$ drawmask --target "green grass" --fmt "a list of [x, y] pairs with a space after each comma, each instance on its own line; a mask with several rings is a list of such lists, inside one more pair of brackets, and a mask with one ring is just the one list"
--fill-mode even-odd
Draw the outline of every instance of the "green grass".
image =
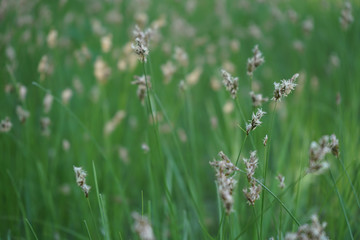
[[[63, 5], [56, 1], [22, 1], [14, 0], [0, 6], [0, 122], [8, 115], [13, 125], [9, 133], [0, 133], [0, 239], [139, 239], [133, 228], [134, 221], [131, 214], [135, 211], [149, 217], [156, 239], [267, 239], [272, 236], [276, 239], [284, 239], [286, 233], [296, 231], [299, 224], [309, 223], [311, 215], [317, 214], [321, 222], [327, 222], [326, 232], [330, 239], [359, 239], [360, 233], [357, 224], [360, 220], [359, 184], [360, 104], [360, 2], [352, 1], [354, 21], [346, 32], [342, 30], [339, 23], [340, 12], [343, 6], [341, 1], [216, 1], [194, 1], [196, 5], [192, 12], [187, 11], [190, 1], [152, 1], [146, 4], [135, 1], [69, 1]], [[215, 173], [209, 164], [221, 150], [243, 171], [245, 167], [242, 160], [253, 150], [258, 151], [259, 165], [255, 177], [263, 187], [261, 199], [249, 207], [241, 190], [249, 185], [243, 172], [237, 175], [238, 184], [234, 193], [234, 212], [227, 216], [217, 192]], [[136, 15], [142, 12], [148, 16], [147, 25], [163, 16], [167, 24], [159, 30], [159, 38], [152, 39], [148, 61], [144, 64], [138, 61], [134, 67], [128, 65], [124, 71], [117, 68], [118, 61], [131, 59], [124, 51], [125, 45], [132, 42], [131, 32], [136, 22]], [[275, 106], [271, 101], [262, 106], [267, 113], [262, 120], [263, 124], [247, 136], [243, 129], [254, 110], [249, 94], [250, 89], [271, 98], [273, 93], [273, 83], [290, 77], [297, 72], [301, 74], [295, 91]], [[340, 158], [329, 156], [330, 170], [321, 175], [304, 175], [308, 166], [310, 143], [334, 132], [340, 141]], [[239, 90], [234, 101], [223, 85], [217, 92], [210, 87], [211, 78], [221, 81], [220, 70], [226, 62], [232, 63], [234, 68], [233, 76], [239, 77]], [[176, 64], [173, 55], [176, 45], [188, 52], [189, 64], [185, 67], [178, 66], [170, 84], [164, 84], [161, 66], [169, 60]], [[265, 58], [265, 63], [256, 70], [252, 80], [246, 75], [246, 63], [257, 43]], [[99, 36], [92, 31], [92, 21], [99, 20], [107, 33], [112, 34], [112, 50], [108, 53], [102, 53]], [[111, 72], [107, 84], [98, 84], [94, 74], [94, 62], [99, 55], [110, 66]], [[87, 183], [92, 187], [87, 200], [76, 183], [73, 169], [74, 165], [83, 167], [88, 172]], [[137, 97], [137, 86], [131, 84], [135, 77], [145, 75], [152, 81], [143, 105]], [[124, 110], [127, 115], [110, 135], [104, 135], [104, 126], [119, 110]], [[53, 65], [53, 72], [42, 81], [37, 70], [40, 59], [46, 54]], [[184, 92], [178, 86], [197, 66], [203, 70], [197, 84], [187, 86]], [[81, 65], [73, 53], [84, 45], [89, 49], [90, 57]], [[50, 49], [46, 42], [47, 35], [52, 28], [58, 30], [58, 46]], [[51, 134], [47, 137], [42, 135], [40, 121], [41, 117], [49, 117]], [[308, 35], [303, 34], [302, 23], [308, 16], [314, 20], [314, 30]], [[43, 99], [47, 92], [55, 97], [50, 113], [44, 113]], [[30, 117], [22, 124], [15, 112], [18, 104], [30, 112]], [[69, 104], [62, 103], [61, 94], [66, 87], [74, 91]], [[106, 19], [110, 10], [119, 13], [122, 17], [120, 23], [111, 23]], [[258, 39], [249, 33], [249, 26], [256, 24], [262, 34]], [[285, 176], [286, 189], [281, 190], [275, 177], [280, 173]], [[76, 91], [72, 81], [77, 76], [83, 85], [83, 92]], [[339, 67], [331, 67], [329, 58], [333, 54], [339, 57]], [[22, 102], [18, 93], [20, 84], [27, 88], [26, 98]], [[296, 22], [289, 21], [288, 9], [296, 10], [298, 18]], [[293, 46], [294, 40], [300, 40], [304, 46], [303, 52], [296, 51]], [[119, 146], [127, 149], [128, 161], [119, 157]], [[229, 113], [223, 113], [223, 106], [230, 101], [235, 108]], [[230, 46], [233, 40], [240, 42], [240, 51], [233, 51]], [[65, 151], [62, 145], [64, 138], [70, 142], [70, 149]], [[264, 148], [262, 140], [267, 133], [269, 137], [268, 147]], [[186, 132], [186, 141], [181, 140], [178, 131]], [[142, 143], [149, 145], [150, 152], [142, 151]], [[98, 100], [93, 100], [93, 88], [98, 90]], [[13, 60], [8, 56], [11, 48], [16, 52]], [[340, 105], [335, 104], [338, 92], [341, 97]], [[12, 86], [13, 91], [5, 92], [6, 86]], [[213, 127], [211, 121], [217, 118], [217, 126]], [[32, 20], [25, 24], [24, 16]]]

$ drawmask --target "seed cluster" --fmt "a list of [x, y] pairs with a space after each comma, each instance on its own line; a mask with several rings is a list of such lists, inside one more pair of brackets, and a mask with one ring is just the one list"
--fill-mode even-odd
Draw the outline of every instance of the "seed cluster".
[[328, 240], [329, 238], [326, 234], [325, 229], [327, 225], [327, 223], [326, 222], [320, 223], [318, 218], [316, 214], [311, 217], [311, 224], [306, 224], [299, 226], [298, 231], [293, 233], [287, 233], [285, 237], [285, 240]]
[[88, 198], [88, 195], [91, 188], [90, 186], [86, 184], [86, 178], [87, 174], [85, 170], [82, 169], [82, 167], [78, 167], [74, 166], [73, 167], [75, 173], [76, 179], [76, 181], [78, 185], [83, 191], [85, 195], [86, 198]]
[[267, 113], [261, 110], [263, 109], [259, 108], [258, 107], [256, 114], [253, 113], [252, 115], [252, 119], [250, 120], [248, 124], [246, 124], [246, 132], [248, 136], [250, 132], [254, 130], [263, 123], [259, 120]]
[[295, 84], [296, 79], [300, 76], [299, 75], [297, 72], [296, 74], [294, 74], [292, 78], [288, 80], [281, 80], [281, 82], [279, 83], [275, 82], [274, 84], [275, 88], [272, 100], [277, 101], [281, 101], [281, 98], [283, 98], [287, 96], [291, 93], [292, 90], [294, 90], [297, 84]]
[[223, 202], [225, 208], [228, 215], [233, 211], [233, 206], [234, 202], [233, 195], [233, 191], [235, 187], [237, 182], [234, 178], [235, 173], [239, 170], [221, 150], [218, 155], [220, 156], [221, 160], [219, 161], [213, 160], [215, 161], [210, 162], [210, 165], [215, 169], [218, 187], [219, 194]]
[[139, 213], [135, 212], [131, 214], [135, 222], [133, 226], [135, 232], [137, 233], [141, 240], [154, 240], [156, 239], [154, 235], [152, 227], [150, 223], [150, 222], [146, 216], [141, 216]]
[[250, 151], [250, 155], [249, 159], [244, 158], [243, 160], [245, 165], [246, 172], [249, 185], [250, 185], [248, 189], [243, 189], [243, 192], [247, 200], [249, 205], [254, 205], [256, 200], [260, 199], [260, 194], [262, 189], [260, 184], [257, 184], [256, 180], [254, 178], [255, 171], [258, 165], [258, 160], [257, 156], [256, 151], [252, 151], [251, 153]]
[[332, 153], [334, 156], [338, 157], [339, 155], [339, 142], [334, 133], [330, 136], [326, 135], [322, 137], [321, 138], [318, 142], [313, 141], [310, 146], [309, 155], [309, 165], [308, 172], [311, 173], [321, 173], [325, 170], [329, 168], [330, 164], [326, 161], [324, 161], [325, 157], [328, 153]]
[[247, 64], [247, 74], [251, 76], [253, 75], [253, 73], [256, 69], [257, 68], [265, 62], [263, 55], [262, 57], [262, 53], [259, 49], [258, 45], [255, 45], [255, 46], [252, 51], [253, 53], [253, 57], [249, 58]]
[[232, 77], [228, 72], [223, 69], [221, 71], [223, 79], [223, 83], [226, 88], [226, 90], [230, 92], [232, 98], [235, 100], [239, 85], [238, 84], [238, 78], [236, 77]]

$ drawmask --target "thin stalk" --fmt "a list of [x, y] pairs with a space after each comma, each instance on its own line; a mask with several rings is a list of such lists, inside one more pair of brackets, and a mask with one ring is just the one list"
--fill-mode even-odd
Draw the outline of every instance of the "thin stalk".
[[[147, 104], [147, 108], [151, 115], [155, 137], [155, 147], [157, 151], [157, 154], [154, 159], [158, 159], [160, 161], [155, 166], [153, 161], [149, 161], [149, 165], [150, 165], [149, 169], [150, 175], [154, 177], [152, 179], [156, 178], [157, 181], [151, 181], [153, 191], [152, 192], [152, 198], [154, 203], [153, 206], [158, 208], [154, 213], [155, 221], [160, 221], [160, 217], [162, 213], [160, 212], [162, 209], [160, 204], [159, 206], [159, 198], [162, 194], [160, 192], [159, 187], [162, 189], [160, 186], [166, 182], [166, 177], [161, 174], [165, 172], [165, 164], [162, 162], [164, 158], [161, 149], [160, 140], [160, 136], [158, 130], [158, 122], [154, 114], [153, 107], [150, 96], [151, 92], [149, 86], [148, 79], [145, 62], [142, 63], [145, 80], [146, 90]], [[148, 139], [150, 139], [150, 134], [148, 134]]]
[[99, 189], [97, 180], [97, 176], [96, 171], [95, 164], [94, 162], [92, 163], [93, 167], [93, 172], [94, 176], [96, 193], [99, 207], [102, 223], [104, 230], [105, 239], [110, 239], [109, 233], [110, 235], [110, 233], [107, 222], [106, 209], [105, 211], [104, 203], [103, 199], [100, 193], [99, 194]]
[[[221, 240], [223, 237], [223, 224], [225, 217], [225, 210], [222, 214], [222, 216], [220, 220], [219, 227], [219, 229], [217, 239], [219, 239], [219, 236]], [[219, 235], [220, 233], [220, 237]]]
[[250, 91], [252, 91], [252, 84], [253, 78], [253, 74], [251, 74], [250, 77]]
[[[23, 216], [23, 219], [25, 223], [27, 219], [27, 218], [25, 209], [23, 203], [22, 205], [20, 194], [16, 187], [14, 178], [13, 177], [9, 170], [8, 169], [6, 170], [9, 177], [13, 186], [18, 202], [18, 203], [20, 210], [20, 211]], [[28, 229], [28, 228], [25, 227], [25, 231], [27, 239], [30, 239], [30, 233]]]
[[273, 192], [262, 183], [258, 180], [254, 178], [254, 180], [258, 183], [269, 193], [277, 200], [286, 211], [293, 220], [293, 222], [294, 220], [299, 227], [300, 225], [300, 223], [296, 218], [285, 205]]
[[92, 240], [92, 239], [87, 223], [85, 219], [84, 222], [88, 235], [90, 240]]
[[[235, 99], [235, 103], [238, 110], [244, 123], [246, 123], [246, 119], [243, 112], [241, 107], [238, 101], [236, 100]], [[250, 138], [251, 144], [254, 150], [256, 148], [255, 145], [254, 141], [252, 137], [252, 135], [250, 135]]]
[[243, 141], [242, 145], [238, 154], [237, 159], [235, 165], [236, 167], [240, 158], [240, 156], [242, 152], [244, 146], [247, 139], [248, 135], [246, 135]]
[[329, 173], [334, 186], [334, 188], [336, 192], [339, 199], [342, 210], [345, 218], [350, 235], [351, 239], [354, 240], [354, 239], [351, 228], [350, 222], [349, 222], [345, 207], [345, 205], [340, 194], [336, 185], [336, 183], [333, 175], [330, 169], [329, 168]]
[[97, 239], [101, 239], [100, 237], [98, 228], [95, 217], [94, 216], [93, 211], [89, 200], [87, 197], [87, 201], [91, 216], [95, 229], [97, 235]]
[[257, 220], [256, 219], [257, 219], [256, 214], [255, 206], [252, 206], [253, 211], [255, 219], [255, 223], [256, 228], [257, 236], [259, 240], [261, 239], [261, 234], [260, 236], [259, 228], [257, 224]]
[[[270, 125], [270, 132], [268, 142], [267, 141], [267, 146], [265, 146], [265, 151], [264, 158], [265, 156], [264, 163], [264, 168], [263, 175], [264, 183], [266, 184], [267, 173], [268, 163], [268, 159], [270, 151], [271, 140], [273, 127], [275, 115], [276, 105], [277, 107], [277, 103], [276, 101], [273, 109]], [[263, 213], [265, 198], [265, 192], [262, 193], [261, 206], [261, 215], [260, 224], [261, 234], [262, 234], [263, 222]], [[261, 240], [263, 236], [261, 235]]]
[[31, 224], [28, 220], [29, 219], [25, 218], [25, 221], [29, 227], [31, 231], [32, 232], [35, 239], [38, 240], [38, 238]]
[[360, 208], [360, 203], [357, 192], [352, 182], [347, 170], [346, 169], [343, 162], [340, 157], [337, 157], [337, 158], [341, 164], [341, 165], [351, 187], [353, 192], [353, 196], [354, 194], [359, 210]]

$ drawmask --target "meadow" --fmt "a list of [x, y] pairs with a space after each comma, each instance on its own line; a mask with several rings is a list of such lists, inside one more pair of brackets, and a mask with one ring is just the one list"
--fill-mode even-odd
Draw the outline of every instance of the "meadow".
[[60, 0], [56, 1], [34, 0], [0, 0], [0, 239], [280, 239], [360, 239], [360, 147], [360, 1], [308, 0], [301, 1], [279, 0], [270, 1], [256, 0], [175, 0], [169, 1], [151, 0]]

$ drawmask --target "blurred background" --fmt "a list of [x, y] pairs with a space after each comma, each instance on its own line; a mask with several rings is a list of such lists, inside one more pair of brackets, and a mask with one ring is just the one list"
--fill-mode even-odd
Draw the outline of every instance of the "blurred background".
[[[258, 150], [259, 171], [255, 176], [263, 181], [265, 151], [261, 140], [272, 132], [266, 185], [287, 207], [302, 224], [309, 222], [312, 214], [317, 214], [321, 222], [327, 222], [326, 232], [331, 239], [358, 239], [360, 234], [357, 224], [360, 220], [359, 186], [360, 54], [360, 2], [327, 1], [197, 0], [131, 0], [82, 1], [2, 0], [0, 6], [0, 117], [2, 128], [0, 135], [0, 239], [137, 239], [132, 211], [148, 216], [157, 239], [256, 239], [262, 209], [260, 200], [251, 208], [242, 193], [247, 184], [245, 175], [240, 175], [234, 195], [234, 211], [223, 225], [221, 220], [222, 204], [217, 194], [214, 171], [209, 164], [223, 150], [234, 162], [243, 143], [242, 157], [248, 158], [250, 150]], [[296, 73], [300, 74], [295, 92], [275, 105], [271, 100], [261, 106], [266, 113], [262, 123], [245, 143], [242, 129], [256, 110], [252, 105], [250, 91], [271, 98], [274, 90], [274, 82], [290, 78]], [[340, 140], [340, 158], [328, 157], [331, 172], [302, 177], [308, 166], [310, 143], [334, 132]], [[263, 238], [283, 239], [287, 232], [297, 231], [297, 225], [277, 200], [267, 193], [265, 200], [264, 224], [261, 233]], [[135, 25], [142, 31], [151, 30], [147, 63], [139, 61], [131, 46], [137, 31]], [[237, 99], [233, 100], [222, 84], [221, 68], [240, 79]], [[73, 166], [82, 166], [88, 173], [87, 182], [92, 188], [87, 199], [76, 184]], [[257, 44], [266, 62], [256, 70], [252, 78], [247, 75], [247, 63]], [[151, 83], [151, 94], [149, 98], [134, 81], [145, 74]], [[277, 174], [284, 175], [287, 188], [280, 190]], [[151, 101], [153, 116], [149, 113], [147, 100]], [[242, 161], [238, 167], [245, 169]]]

